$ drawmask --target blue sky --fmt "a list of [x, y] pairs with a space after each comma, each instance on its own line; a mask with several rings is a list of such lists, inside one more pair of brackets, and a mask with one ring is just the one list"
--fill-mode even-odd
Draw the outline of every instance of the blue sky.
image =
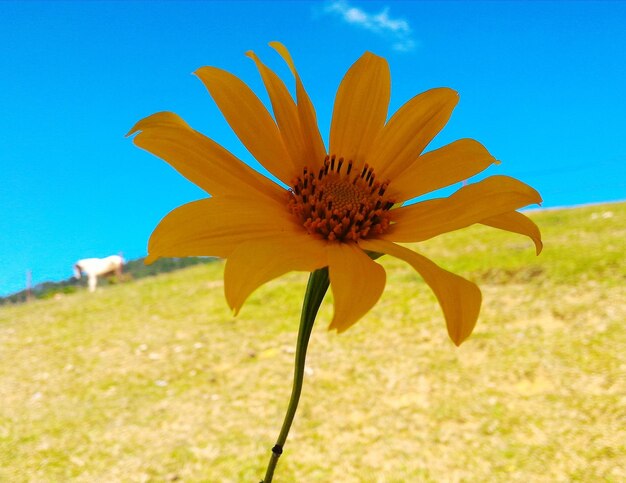
[[32, 270], [34, 283], [69, 278], [74, 260], [87, 257], [101, 257], [120, 252], [130, 259], [146, 255], [147, 238], [160, 219], [174, 207], [204, 196], [203, 192], [174, 172], [166, 163], [138, 149], [124, 136], [137, 120], [160, 110], [171, 110], [250, 164], [258, 166], [234, 136], [193, 71], [204, 65], [218, 66], [239, 75], [267, 102], [258, 73], [244, 54], [250, 48], [291, 83], [288, 71], [266, 43], [278, 39], [289, 47], [316, 108], [323, 133], [327, 134], [335, 91], [346, 69], [367, 49], [388, 59], [393, 77], [391, 111], [416, 94], [434, 86], [450, 86], [462, 95], [451, 122], [432, 144], [433, 148], [465, 136], [480, 140], [503, 162], [488, 173], [513, 175], [539, 189], [547, 207], [626, 199], [626, 2], [365, 2], [357, 0], [308, 2], [0, 2], [0, 179], [0, 295], [23, 289], [27, 269]]

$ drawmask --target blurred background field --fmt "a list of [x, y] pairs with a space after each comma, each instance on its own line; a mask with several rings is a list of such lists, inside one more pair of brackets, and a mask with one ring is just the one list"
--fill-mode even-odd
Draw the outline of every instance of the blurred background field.
[[[331, 315], [328, 298], [324, 303], [311, 339], [304, 390], [298, 413], [276, 474], [276, 482], [534, 481], [626, 481], [626, 265], [626, 203], [530, 213], [543, 231], [545, 250], [538, 258], [529, 239], [478, 226], [420, 244], [417, 248], [442, 266], [479, 283], [484, 293], [483, 309], [474, 335], [458, 349], [448, 340], [441, 311], [428, 288], [405, 263], [385, 256], [380, 261], [388, 270], [388, 286], [378, 305], [358, 324], [341, 336], [325, 331]], [[282, 420], [291, 388], [295, 339], [306, 274], [294, 273], [276, 280], [254, 293], [236, 320], [229, 312], [223, 297], [222, 262], [215, 262], [100, 289], [93, 295], [85, 291], [0, 309], [0, 482], [260, 481]]]

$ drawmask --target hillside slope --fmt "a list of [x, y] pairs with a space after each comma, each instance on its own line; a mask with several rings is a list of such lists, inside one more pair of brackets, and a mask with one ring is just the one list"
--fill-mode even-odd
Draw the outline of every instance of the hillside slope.
[[[626, 203], [531, 213], [543, 231], [545, 250], [538, 258], [530, 241], [522, 237], [479, 226], [420, 244], [419, 250], [446, 268], [478, 282], [484, 293], [483, 309], [474, 335], [458, 350], [447, 338], [443, 317], [429, 289], [405, 263], [388, 257], [380, 259], [388, 270], [388, 284], [380, 303], [360, 322], [341, 336], [325, 331], [331, 315], [328, 299], [323, 305], [311, 339], [306, 380], [300, 407], [276, 475], [276, 482], [529, 481], [625, 481], [626, 378], [626, 270], [624, 266], [626, 231]], [[294, 344], [306, 274], [294, 273], [274, 281], [253, 294], [236, 320], [228, 311], [223, 296], [222, 261], [101, 289], [0, 309], [0, 481], [187, 481], [260, 481], [290, 394]]]

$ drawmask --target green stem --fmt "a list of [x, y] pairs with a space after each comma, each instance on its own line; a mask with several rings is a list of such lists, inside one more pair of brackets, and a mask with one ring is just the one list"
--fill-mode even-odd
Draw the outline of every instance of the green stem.
[[276, 465], [281, 454], [296, 412], [303, 385], [305, 362], [308, 343], [318, 310], [329, 286], [328, 268], [313, 271], [309, 278], [302, 309], [295, 358], [294, 377], [292, 391], [288, 407], [281, 430], [275, 445], [272, 449], [272, 453], [264, 479], [261, 483], [271, 483]]

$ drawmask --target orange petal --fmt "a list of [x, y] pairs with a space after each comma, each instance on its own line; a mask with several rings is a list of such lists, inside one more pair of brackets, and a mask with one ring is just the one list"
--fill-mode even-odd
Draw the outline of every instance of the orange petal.
[[407, 102], [394, 114], [375, 140], [372, 147], [368, 162], [374, 166], [380, 179], [386, 179], [395, 180], [402, 171], [415, 162], [424, 149], [436, 135], [445, 125], [458, 101], [458, 95], [454, 90], [447, 88], [435, 88], [418, 95]]
[[228, 304], [237, 314], [248, 297], [252, 292], [265, 283], [290, 271], [313, 271], [327, 265], [327, 259], [324, 242], [309, 235], [303, 231], [299, 233], [281, 234], [257, 239], [240, 244], [229, 254], [224, 273], [225, 293]]
[[380, 237], [391, 241], [404, 242], [422, 241], [444, 233], [463, 228], [491, 217], [512, 211], [534, 203], [541, 203], [541, 198], [538, 192], [529, 186], [513, 178], [505, 176], [492, 176], [477, 183], [465, 186], [449, 197], [430, 200], [403, 207], [390, 211], [392, 224], [387, 232]]
[[467, 179], [482, 171], [497, 161], [481, 143], [471, 139], [462, 139], [420, 156], [403, 171], [392, 180], [387, 191], [388, 196], [397, 202], [405, 201]]
[[306, 166], [314, 171], [320, 168], [323, 164], [324, 159], [326, 155], [326, 150], [318, 127], [316, 115], [314, 107], [303, 85], [295, 67], [295, 65], [289, 52], [285, 46], [279, 42], [270, 42], [270, 46], [276, 50], [279, 55], [283, 58], [290, 68], [296, 80], [296, 94], [299, 119], [308, 157]]
[[482, 224], [496, 228], [516, 233], [527, 236], [533, 241], [536, 247], [536, 253], [538, 256], [541, 252], [543, 247], [540, 230], [534, 222], [523, 214], [515, 211], [506, 213], [488, 218], [480, 221]]
[[136, 145], [165, 160], [185, 177], [213, 195], [237, 194], [250, 191], [274, 198], [279, 201], [284, 201], [284, 190], [242, 162], [226, 150], [210, 139], [189, 127], [178, 115], [170, 112], [160, 112], [147, 117], [137, 123], [127, 135], [139, 132], [132, 140]]
[[236, 246], [249, 240], [279, 234], [287, 237], [291, 234], [300, 232], [302, 228], [292, 223], [290, 215], [275, 203], [259, 198], [255, 199], [249, 198], [216, 197], [197, 201], [180, 206], [168, 214], [156, 227], [150, 238], [148, 246], [148, 263], [162, 257], [207, 256], [227, 257]]
[[366, 160], [371, 164], [376, 160], [372, 157], [368, 156], [372, 142], [383, 128], [387, 115], [390, 96], [390, 76], [388, 64], [384, 58], [366, 52], [359, 60], [352, 65], [341, 82], [335, 99], [330, 132], [330, 153], [353, 160], [356, 168]]
[[330, 281], [334, 298], [334, 317], [328, 329], [336, 329], [340, 333], [346, 330], [360, 319], [376, 304], [382, 293], [385, 285], [386, 277], [384, 269], [367, 256], [356, 244], [348, 243], [328, 243], [328, 260]]
[[271, 116], [260, 100], [245, 83], [235, 76], [223, 70], [212, 67], [202, 67], [195, 72], [207, 88], [228, 123], [244, 145], [257, 160], [268, 170], [286, 184], [290, 185], [294, 177], [299, 173], [293, 168], [293, 164], [285, 147], [279, 130]]
[[458, 346], [472, 333], [478, 318], [482, 297], [480, 290], [474, 283], [441, 268], [428, 259], [406, 248], [384, 240], [360, 240], [359, 245], [364, 249], [381, 253], [385, 253], [401, 259], [410, 264], [423, 278], [433, 291], [439, 302], [445, 317], [448, 333], [453, 342]]
[[284, 142], [285, 147], [289, 152], [291, 160], [293, 164], [294, 171], [299, 173], [307, 162], [307, 155], [299, 120], [298, 110], [296, 105], [285, 85], [281, 79], [274, 72], [261, 62], [254, 52], [250, 51], [245, 54], [254, 61], [259, 71], [270, 98], [274, 114]]

